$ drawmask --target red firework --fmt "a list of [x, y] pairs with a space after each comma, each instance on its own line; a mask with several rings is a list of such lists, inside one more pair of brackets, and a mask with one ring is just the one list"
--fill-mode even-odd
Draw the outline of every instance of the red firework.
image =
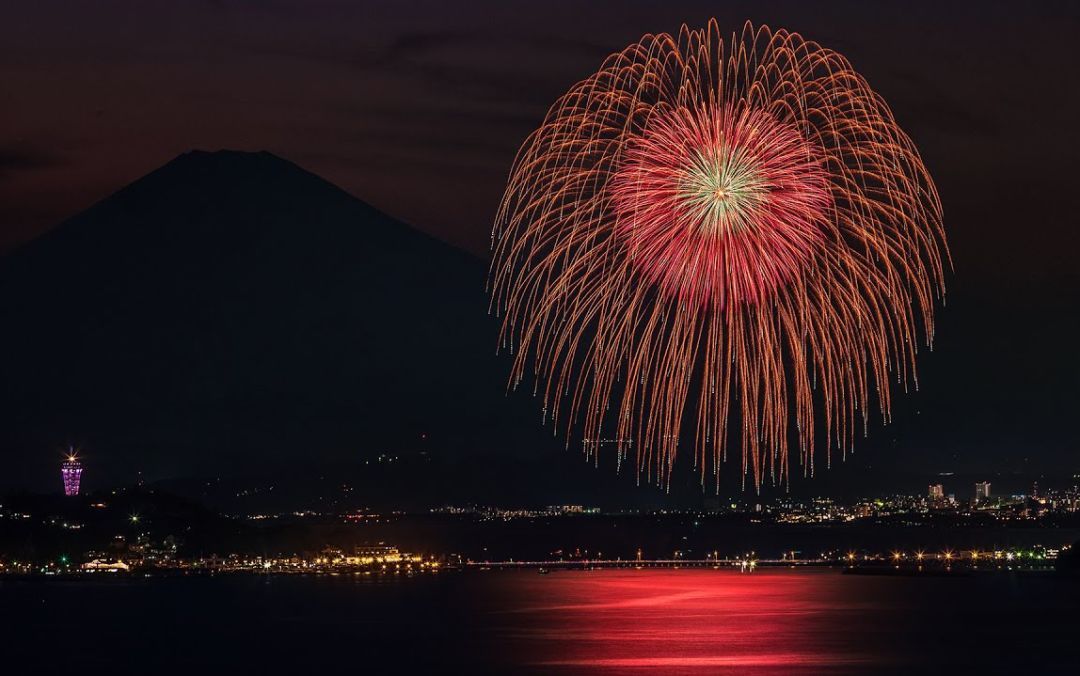
[[612, 180], [613, 216], [619, 233], [628, 240], [628, 254], [647, 276], [667, 292], [680, 295], [688, 302], [712, 302], [722, 308], [728, 303], [758, 302], [796, 275], [816, 244], [822, 240], [830, 194], [819, 153], [795, 130], [756, 110], [705, 105], [696, 110], [677, 109], [649, 119], [642, 134], [631, 142], [622, 165]]
[[680, 446], [691, 446], [704, 483], [708, 471], [717, 477], [732, 438], [737, 436], [745, 476], [781, 480], [789, 474], [789, 444], [796, 443], [805, 473], [813, 473], [817, 438], [846, 452], [873, 408], [889, 419], [892, 383], [915, 384], [915, 357], [920, 336], [932, 342], [934, 302], [943, 292], [943, 262], [947, 259], [940, 200], [914, 145], [896, 123], [886, 104], [842, 56], [792, 33], [751, 26], [725, 40], [713, 21], [704, 29], [648, 37], [607, 59], [596, 74], [572, 87], [552, 108], [518, 153], [493, 232], [492, 305], [503, 317], [502, 342], [514, 352], [513, 387], [530, 375], [547, 414], [566, 428], [567, 440], [583, 437], [587, 454], [599, 451], [598, 439], [613, 439], [620, 463], [632, 448], [646, 477], [667, 481]]

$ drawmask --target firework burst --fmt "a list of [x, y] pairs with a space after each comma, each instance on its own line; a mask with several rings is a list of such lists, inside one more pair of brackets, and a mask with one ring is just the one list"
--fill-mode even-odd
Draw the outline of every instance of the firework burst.
[[[744, 479], [781, 481], [790, 476], [789, 447], [796, 446], [804, 473], [813, 474], [816, 447], [848, 453], [858, 430], [865, 434], [872, 406], [888, 422], [893, 382], [906, 389], [916, 384], [915, 359], [920, 338], [932, 344], [934, 302], [943, 295], [943, 265], [948, 258], [937, 191], [911, 140], [897, 125], [886, 104], [842, 56], [790, 32], [747, 26], [725, 41], [714, 21], [703, 29], [647, 37], [605, 60], [599, 71], [560, 98], [521, 147], [493, 229], [492, 306], [503, 318], [501, 344], [513, 351], [512, 387], [530, 378], [546, 413], [571, 439], [613, 439], [620, 464], [633, 450], [639, 475], [667, 484], [680, 444], [691, 447], [703, 482], [718, 475], [730, 443], [740, 448]], [[585, 443], [586, 453], [597, 453], [600, 445]]]

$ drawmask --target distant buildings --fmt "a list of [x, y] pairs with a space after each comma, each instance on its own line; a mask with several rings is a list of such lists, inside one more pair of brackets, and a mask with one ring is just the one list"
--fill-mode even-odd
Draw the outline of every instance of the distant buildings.
[[80, 490], [81, 474], [83, 469], [82, 464], [72, 449], [62, 464], [61, 469], [65, 495], [68, 496], [77, 496]]
[[407, 554], [403, 560], [403, 556], [397, 547], [384, 545], [376, 546], [356, 547], [352, 555], [348, 555], [344, 556], [344, 564], [352, 566], [391, 563], [398, 563], [404, 560], [408, 561]]
[[458, 506], [448, 505], [443, 507], [431, 509], [431, 513], [461, 516], [474, 516], [482, 520], [509, 520], [523, 518], [527, 519], [560, 516], [596, 515], [602, 513], [599, 508], [580, 505], [550, 505], [542, 509], [530, 508], [509, 508], [470, 506]]
[[111, 558], [96, 558], [81, 564], [80, 568], [85, 571], [130, 572], [131, 566], [122, 560]]
[[989, 500], [991, 493], [991, 486], [990, 482], [979, 482], [975, 484], [975, 501], [978, 502]]
[[549, 513], [559, 515], [582, 514], [594, 511], [586, 509], [583, 505], [551, 505], [546, 507], [546, 509]]
[[939, 484], [931, 484], [929, 487], [928, 496], [931, 501], [939, 501], [944, 499], [944, 493], [942, 484], [938, 483]]

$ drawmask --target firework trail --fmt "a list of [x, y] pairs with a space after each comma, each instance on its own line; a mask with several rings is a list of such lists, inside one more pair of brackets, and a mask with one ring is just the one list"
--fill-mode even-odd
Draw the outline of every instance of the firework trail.
[[948, 258], [937, 191], [911, 140], [897, 125], [887, 105], [841, 55], [792, 33], [748, 25], [725, 42], [714, 20], [704, 29], [649, 36], [605, 60], [600, 70], [560, 98], [524, 144], [514, 163], [493, 231], [492, 307], [503, 319], [500, 344], [513, 353], [512, 388], [529, 378], [548, 418], [571, 439], [582, 438], [588, 455], [600, 450], [587, 440], [613, 438], [620, 464], [634, 450], [638, 477], [668, 485], [680, 442], [691, 445], [703, 484], [710, 472], [716, 482], [730, 442], [741, 449], [743, 480], [783, 482], [790, 477], [789, 447], [795, 446], [804, 474], [813, 474], [816, 447], [848, 453], [859, 428], [865, 435], [872, 405], [889, 421], [892, 383], [916, 387], [915, 358], [920, 338], [932, 344], [934, 304], [944, 293], [943, 268]]

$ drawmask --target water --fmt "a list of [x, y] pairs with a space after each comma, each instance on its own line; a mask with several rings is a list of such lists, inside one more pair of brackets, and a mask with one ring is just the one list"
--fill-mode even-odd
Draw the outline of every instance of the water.
[[1075, 637], [1080, 625], [1080, 581], [1047, 574], [993, 574], [948, 578], [902, 578], [841, 575], [838, 571], [773, 569], [748, 574], [708, 570], [650, 570], [560, 571], [540, 576], [534, 571], [473, 571], [414, 578], [347, 576], [233, 577], [82, 581], [0, 581], [0, 642], [4, 663], [45, 671], [91, 673], [226, 671], [242, 673], [343, 669], [353, 672], [443, 673], [730, 674], [967, 672], [1076, 673]]

